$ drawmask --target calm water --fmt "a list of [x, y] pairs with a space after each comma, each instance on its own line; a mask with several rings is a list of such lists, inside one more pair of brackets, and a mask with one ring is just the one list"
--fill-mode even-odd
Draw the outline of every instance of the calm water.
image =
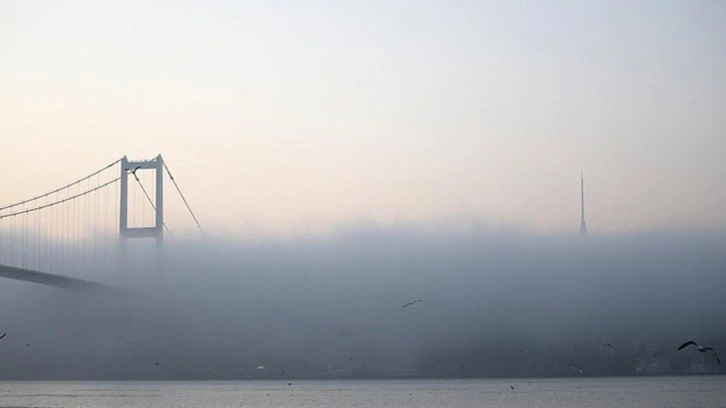
[[449, 406], [456, 407], [711, 407], [726, 407], [726, 376], [716, 377], [693, 377], [607, 378], [589, 379], [435, 380], [358, 381], [292, 381], [292, 386], [285, 382], [264, 381], [254, 382], [0, 382], [0, 407], [413, 407], [420, 408]]

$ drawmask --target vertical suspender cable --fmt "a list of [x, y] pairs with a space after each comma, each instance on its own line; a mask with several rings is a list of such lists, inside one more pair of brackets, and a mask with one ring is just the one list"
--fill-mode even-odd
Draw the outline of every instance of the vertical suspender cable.
[[69, 228], [69, 233], [71, 236], [69, 240], [70, 247], [71, 263], [69, 270], [69, 276], [75, 276], [76, 266], [76, 240], [76, 228], [77, 224], [76, 215], [76, 211], [77, 201], [73, 200], [69, 202], [69, 210], [70, 214], [69, 219], [70, 223]]
[[[28, 266], [28, 236], [27, 238], [28, 230], [28, 216], [26, 213], [23, 217], [23, 233], [22, 256], [22, 267], [25, 268]], [[22, 208], [25, 209], [25, 203]]]
[[[37, 214], [35, 221], [35, 235], [36, 257], [36, 270], [43, 270], [40, 262], [41, 258], [41, 248], [40, 241], [41, 243], [40, 224], [40, 219], [43, 214]], [[45, 211], [42, 212], [45, 213]]]
[[59, 231], [60, 235], [60, 269], [60, 274], [65, 274], [65, 263], [66, 259], [65, 255], [66, 233], [66, 229], [65, 222], [67, 219], [66, 213], [67, 211], [67, 207], [64, 203], [60, 205], [60, 221], [59, 219], [60, 229]]
[[14, 215], [11, 219], [12, 224], [11, 233], [11, 261], [11, 265], [15, 266], [15, 245], [16, 235], [17, 235], [15, 231], [15, 221], [16, 217]]
[[3, 220], [5, 219], [0, 218], [0, 263], [5, 263], [5, 259], [4, 255], [6, 250], [4, 246], [5, 241], [4, 240], [4, 233]]

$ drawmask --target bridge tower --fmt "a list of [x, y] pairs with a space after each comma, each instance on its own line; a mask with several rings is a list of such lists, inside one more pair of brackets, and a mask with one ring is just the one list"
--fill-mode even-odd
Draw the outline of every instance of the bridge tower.
[[[120, 220], [119, 229], [122, 257], [125, 259], [127, 255], [127, 240], [137, 238], [154, 238], [156, 242], [157, 253], [160, 257], [163, 248], [164, 230], [163, 205], [163, 175], [164, 165], [162, 156], [160, 154], [152, 160], [132, 161], [128, 160], [126, 156], [121, 159], [120, 186]], [[155, 170], [155, 223], [153, 227], [128, 227], [128, 180], [129, 174], [136, 178], [136, 171], [141, 170]]]

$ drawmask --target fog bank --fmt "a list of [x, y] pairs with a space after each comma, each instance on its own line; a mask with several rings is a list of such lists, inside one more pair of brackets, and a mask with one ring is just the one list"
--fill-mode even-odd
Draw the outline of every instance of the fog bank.
[[[478, 227], [466, 230], [424, 229], [413, 226], [354, 226], [331, 234], [282, 238], [260, 237], [240, 241], [207, 239], [203, 241], [168, 240], [162, 263], [136, 255], [125, 278], [128, 287], [145, 295], [115, 298], [5, 280], [0, 289], [0, 331], [9, 333], [0, 343], [0, 357], [5, 363], [0, 378], [73, 378], [96, 379], [194, 378], [303, 378], [333, 375], [365, 377], [384, 376], [407, 368], [412, 375], [447, 377], [512, 375], [637, 374], [636, 366], [657, 359], [667, 360], [667, 372], [688, 372], [701, 357], [697, 352], [674, 352], [679, 343], [691, 339], [726, 350], [725, 301], [726, 235], [674, 231], [609, 237], [546, 236]], [[403, 308], [406, 303], [420, 298], [422, 302]], [[707, 370], [716, 369], [707, 359]]]

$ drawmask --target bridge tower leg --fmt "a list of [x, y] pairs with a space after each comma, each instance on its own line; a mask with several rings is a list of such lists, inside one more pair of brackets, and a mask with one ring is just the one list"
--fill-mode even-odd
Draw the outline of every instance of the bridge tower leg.
[[[163, 249], [164, 232], [163, 201], [163, 178], [164, 165], [162, 156], [160, 154], [152, 160], [132, 161], [128, 160], [125, 155], [121, 160], [120, 189], [120, 196], [119, 235], [122, 263], [127, 264], [127, 240], [137, 238], [154, 238], [156, 242], [157, 255], [160, 260]], [[128, 176], [136, 177], [136, 172], [140, 170], [155, 170], [155, 222], [153, 227], [144, 226], [140, 227], [128, 227]]]

